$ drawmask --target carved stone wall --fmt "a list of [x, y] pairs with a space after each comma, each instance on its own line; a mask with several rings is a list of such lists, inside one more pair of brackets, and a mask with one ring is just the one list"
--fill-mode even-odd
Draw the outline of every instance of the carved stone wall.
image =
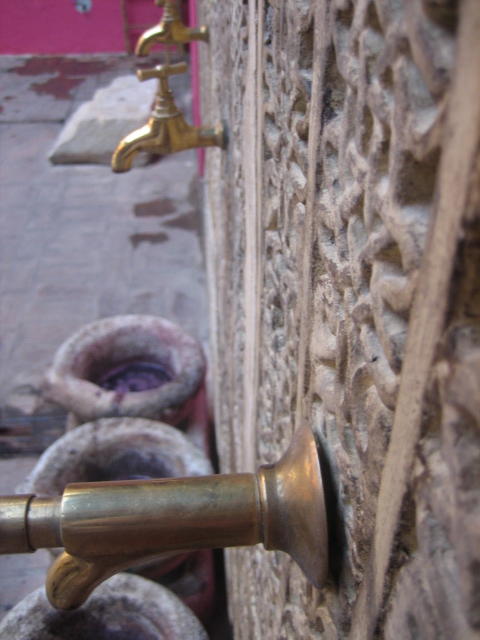
[[331, 474], [331, 578], [321, 593], [309, 586], [297, 566], [284, 554], [268, 553], [261, 548], [230, 550], [227, 555], [230, 607], [236, 638], [480, 638], [480, 298], [478, 292], [480, 261], [480, 5], [474, 0], [317, 0], [230, 0], [224, 3], [200, 0], [200, 20], [210, 27], [210, 45], [201, 49], [203, 122], [226, 121], [230, 135], [228, 151], [208, 151], [205, 197], [207, 250], [210, 286], [212, 354], [217, 433], [223, 472], [247, 470], [280, 457], [300, 420], [310, 421], [324, 448]]

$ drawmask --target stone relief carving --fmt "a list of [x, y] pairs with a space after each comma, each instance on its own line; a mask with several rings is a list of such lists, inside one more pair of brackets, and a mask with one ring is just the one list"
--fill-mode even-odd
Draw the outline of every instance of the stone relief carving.
[[[333, 567], [331, 584], [321, 594], [308, 586], [296, 566], [284, 554], [267, 554], [261, 549], [231, 550], [227, 553], [231, 610], [237, 638], [348, 638], [374, 534], [379, 489], [396, 408], [409, 321], [435, 195], [456, 46], [457, 2], [357, 0], [231, 2], [219, 13], [208, 0], [201, 2], [202, 18], [211, 28], [211, 51], [202, 60], [211, 77], [202, 99], [210, 120], [219, 114], [229, 122], [231, 139], [227, 159], [210, 156], [207, 172], [216, 268], [217, 328], [215, 354], [216, 416], [223, 471], [238, 470], [239, 451], [243, 448], [245, 313], [245, 288], [254, 285], [244, 279], [246, 209], [242, 143], [247, 49], [256, 37], [258, 121], [257, 191], [258, 203], [258, 377], [249, 392], [254, 396], [256, 421], [252, 428], [258, 463], [276, 460], [290, 440], [299, 410], [313, 425], [325, 447], [332, 469], [335, 493], [345, 538], [336, 547], [340, 560]], [[379, 637], [415, 637], [476, 637], [479, 628], [477, 505], [479, 444], [477, 395], [478, 335], [466, 319], [477, 316], [475, 278], [457, 272], [456, 278], [470, 282], [470, 290], [461, 289], [450, 313], [464, 307], [465, 328], [452, 320], [429, 392], [429, 401], [411, 484], [401, 514], [400, 533], [385, 584], [387, 598], [376, 631]], [[474, 238], [463, 255], [465, 273], [477, 259]], [[461, 602], [451, 597], [450, 578], [458, 585]], [[247, 25], [253, 10], [257, 32]]]
[[[317, 185], [314, 230], [321, 266], [326, 272], [313, 283], [314, 309], [310, 349], [312, 414], [339, 470], [339, 500], [343, 506], [346, 535], [345, 562], [341, 576], [340, 609], [350, 611], [349, 599], [363, 579], [364, 564], [372, 539], [380, 480], [395, 409], [411, 304], [424, 244], [440, 154], [443, 105], [452, 60], [452, 33], [447, 31], [434, 39], [440, 28], [423, 12], [420, 3], [395, 3], [392, 11], [386, 3], [333, 3], [330, 8], [330, 42], [325, 40], [326, 62], [320, 155], [321, 171]], [[347, 617], [339, 612], [338, 626]]]

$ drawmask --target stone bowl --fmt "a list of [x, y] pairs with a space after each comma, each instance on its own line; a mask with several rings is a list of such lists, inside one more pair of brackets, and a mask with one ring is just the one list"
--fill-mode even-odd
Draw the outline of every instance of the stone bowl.
[[205, 359], [200, 343], [178, 326], [162, 318], [144, 315], [127, 315], [107, 318], [86, 325], [64, 342], [55, 355], [53, 365], [47, 373], [44, 382], [44, 394], [47, 399], [56, 402], [70, 413], [70, 427], [104, 417], [125, 416], [150, 418], [176, 425], [188, 415], [194, 398], [202, 386], [206, 369]]
[[17, 489], [17, 493], [33, 493], [44, 496], [61, 495], [66, 485], [75, 482], [94, 482], [115, 480], [180, 477], [210, 475], [214, 473], [211, 462], [200, 449], [191, 443], [181, 431], [164, 423], [141, 418], [103, 418], [83, 425], [65, 434], [47, 448], [25, 480]]
[[83, 607], [73, 612], [63, 612], [53, 609], [46, 597], [43, 587], [33, 592], [14, 607], [0, 623], [0, 638], [6, 640], [209, 640], [205, 630], [192, 612], [170, 591], [152, 582], [136, 576], [122, 573], [112, 577], [96, 588]]

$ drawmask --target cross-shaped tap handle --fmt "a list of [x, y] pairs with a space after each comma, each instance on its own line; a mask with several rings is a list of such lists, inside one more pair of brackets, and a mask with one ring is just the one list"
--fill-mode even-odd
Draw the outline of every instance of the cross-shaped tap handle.
[[141, 69], [137, 70], [137, 76], [140, 81], [145, 81], [150, 79], [157, 78], [160, 80], [167, 80], [169, 76], [186, 73], [188, 70], [188, 66], [186, 62], [182, 62], [169, 65], [158, 65], [153, 68], [147, 69]]

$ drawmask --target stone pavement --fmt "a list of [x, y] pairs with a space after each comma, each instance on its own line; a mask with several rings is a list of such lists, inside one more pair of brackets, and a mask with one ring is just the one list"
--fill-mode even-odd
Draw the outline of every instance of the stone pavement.
[[[109, 315], [140, 313], [159, 315], [182, 325], [206, 346], [208, 326], [204, 268], [201, 244], [201, 223], [195, 151], [185, 152], [121, 175], [114, 175], [108, 167], [83, 165], [51, 166], [46, 157], [66, 119], [82, 101], [90, 99], [97, 88], [108, 85], [115, 77], [133, 72], [134, 63], [125, 57], [65, 58], [22, 58], [0, 57], [0, 416], [2, 420], [0, 434], [19, 417], [34, 414], [48, 415], [56, 409], [42, 402], [41, 379], [61, 343], [84, 324]], [[46, 551], [27, 556], [0, 556], [0, 619], [21, 597], [43, 583], [50, 557]], [[0, 449], [0, 493], [11, 493], [35, 463], [35, 458], [17, 457], [7, 460]], [[176, 76], [171, 83], [180, 103], [189, 104], [190, 78]]]

